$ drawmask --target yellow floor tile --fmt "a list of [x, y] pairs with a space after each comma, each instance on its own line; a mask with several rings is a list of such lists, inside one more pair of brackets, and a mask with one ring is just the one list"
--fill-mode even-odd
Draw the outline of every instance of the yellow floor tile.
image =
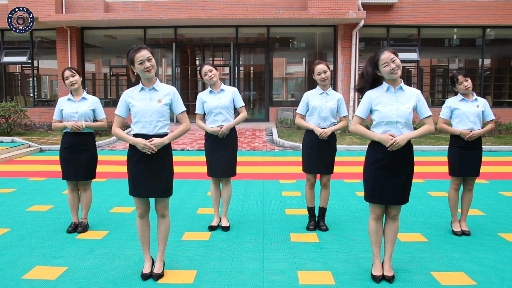
[[10, 193], [15, 191], [17, 189], [0, 189], [0, 193]]
[[27, 180], [36, 181], [42, 181], [48, 179], [46, 178], [32, 177], [34, 178], [30, 178]]
[[357, 183], [361, 182], [361, 180], [353, 179], [346, 179], [348, 180], [343, 180], [344, 182], [349, 183]]
[[67, 270], [67, 267], [63, 267], [43, 266], [37, 266], [34, 268], [22, 277], [24, 279], [48, 280], [56, 280], [63, 272]]
[[282, 196], [301, 196], [301, 192], [297, 191], [283, 191], [282, 194]]
[[285, 209], [285, 213], [288, 215], [308, 215], [307, 209]]
[[468, 276], [463, 272], [431, 272], [431, 273], [441, 285], [475, 285], [478, 284], [474, 281]]
[[64, 194], [68, 194], [68, 190], [65, 190], [61, 193]]
[[422, 234], [418, 233], [398, 233], [398, 239], [402, 242], [426, 242], [428, 241]]
[[209, 240], [211, 235], [211, 232], [185, 232], [181, 240]]
[[331, 272], [329, 271], [298, 271], [298, 276], [299, 284], [304, 285], [335, 285], [335, 282]]
[[200, 208], [197, 210], [197, 214], [214, 214], [213, 208]]
[[354, 193], [358, 196], [364, 196], [364, 192], [356, 192]]
[[53, 205], [35, 205], [31, 207], [27, 209], [25, 210], [27, 211], [47, 211], [54, 207]]
[[207, 196], [211, 196], [211, 192], [209, 190], [207, 193]]
[[98, 240], [103, 238], [110, 232], [108, 231], [93, 231], [89, 230], [88, 232], [77, 234], [79, 235], [75, 238], [77, 239], [81, 239]]
[[0, 228], [0, 235], [4, 234], [11, 230], [12, 229], [6, 228]]
[[165, 270], [165, 272], [164, 277], [159, 280], [158, 283], [161, 284], [193, 284], [195, 280], [195, 278], [197, 274], [197, 270]]
[[92, 180], [92, 182], [104, 182], [108, 180], [106, 179], [96, 179]]
[[[486, 214], [481, 211], [477, 209], [470, 209], [468, 213], [468, 215], [484, 215]], [[459, 214], [461, 211], [459, 208], [458, 210]]]
[[486, 180], [482, 179], [478, 179], [474, 182], [477, 183], [490, 183]]
[[279, 180], [280, 183], [296, 183], [296, 180]]
[[135, 207], [114, 207], [114, 208], [110, 210], [110, 212], [115, 213], [130, 213], [134, 211], [135, 209]]
[[430, 196], [439, 197], [447, 197], [448, 195], [448, 193], [444, 192], [428, 192], [428, 194], [432, 195]]
[[290, 236], [291, 242], [320, 242], [316, 233], [290, 233]]
[[[498, 233], [498, 235], [510, 242], [512, 242], [512, 233]], [[0, 233], [1, 235], [1, 230]]]
[[512, 192], [498, 192], [501, 194], [505, 196], [509, 196], [508, 197], [512, 196]]
[[420, 183], [422, 183], [426, 181], [422, 179], [421, 179], [413, 179], [413, 182]]

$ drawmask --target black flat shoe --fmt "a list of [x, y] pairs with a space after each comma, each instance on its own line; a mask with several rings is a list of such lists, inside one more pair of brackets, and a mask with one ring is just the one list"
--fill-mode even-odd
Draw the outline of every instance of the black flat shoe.
[[71, 223], [68, 227], [66, 231], [66, 233], [70, 234], [75, 233], [76, 233], [78, 228], [79, 224], [78, 222], [71, 222]]
[[84, 233], [88, 231], [89, 229], [89, 224], [88, 222], [80, 221], [78, 225], [77, 232], [78, 233]]
[[383, 275], [385, 281], [386, 281], [391, 284], [395, 281], [395, 276], [394, 274], [392, 275]]
[[470, 236], [471, 234], [470, 230], [461, 230], [462, 234], [462, 235], [466, 236]]
[[459, 237], [463, 235], [463, 231], [456, 231], [453, 229], [452, 222], [450, 222], [450, 226], [452, 231], [452, 234]]
[[222, 231], [226, 232], [230, 231], [230, 224], [226, 226], [221, 225], [221, 227]]
[[152, 272], [154, 267], [154, 260], [152, 257], [152, 264], [150, 272], [144, 273], [144, 268], [142, 269], [141, 274], [141, 276], [140, 274], [142, 280], [145, 281], [149, 280], [152, 276]]
[[163, 268], [161, 272], [159, 273], [157, 273], [153, 271], [152, 276], [152, 277], [154, 281], [157, 281], [164, 277], [165, 269], [165, 262], [164, 260], [163, 267]]
[[[379, 283], [383, 280], [383, 276], [382, 274], [380, 275], [375, 275], [372, 273], [372, 269], [371, 271], [371, 278], [374, 282], [378, 284]], [[372, 267], [373, 269], [373, 264]]]
[[219, 225], [220, 225], [221, 221], [219, 219], [219, 223], [218, 221], [217, 225], [209, 225], [208, 228], [209, 231], [215, 231], [217, 230]]

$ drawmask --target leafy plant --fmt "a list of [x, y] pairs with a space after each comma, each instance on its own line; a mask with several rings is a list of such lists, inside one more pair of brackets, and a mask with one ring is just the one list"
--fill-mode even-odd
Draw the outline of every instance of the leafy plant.
[[4, 134], [9, 135], [14, 131], [22, 126], [23, 122], [29, 119], [29, 117], [27, 114], [27, 110], [23, 108], [16, 102], [11, 101], [7, 102], [0, 103], [0, 133]]

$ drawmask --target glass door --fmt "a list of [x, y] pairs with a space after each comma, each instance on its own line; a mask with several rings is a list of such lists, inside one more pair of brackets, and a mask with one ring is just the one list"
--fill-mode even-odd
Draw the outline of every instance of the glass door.
[[249, 121], [268, 121], [268, 91], [267, 87], [270, 87], [268, 74], [267, 63], [268, 55], [266, 46], [262, 45], [242, 45], [237, 46], [236, 80], [236, 85], [246, 106]]

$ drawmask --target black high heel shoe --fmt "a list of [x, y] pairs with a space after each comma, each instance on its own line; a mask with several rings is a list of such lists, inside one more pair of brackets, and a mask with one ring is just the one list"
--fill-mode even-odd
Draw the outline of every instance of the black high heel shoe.
[[[371, 270], [371, 278], [374, 282], [378, 284], [379, 283], [381, 282], [383, 278], [383, 274], [379, 275], [374, 275], [372, 272], [372, 268]], [[373, 264], [372, 267], [373, 269]]]
[[154, 266], [154, 260], [152, 257], [152, 264], [150, 272], [146, 273], [142, 272], [144, 271], [144, 268], [142, 269], [141, 274], [141, 276], [140, 274], [142, 280], [145, 281], [149, 280], [152, 276], [152, 274]]
[[153, 271], [152, 276], [153, 280], [156, 281], [157, 281], [164, 277], [165, 269], [165, 260], [163, 263], [163, 267], [161, 272], [159, 273], [157, 273]]
[[450, 222], [450, 226], [452, 231], [452, 234], [459, 237], [463, 235], [463, 231], [455, 231], [453, 228], [452, 222]]
[[220, 221], [216, 224], [218, 225], [209, 225], [208, 228], [209, 231], [216, 231], [221, 222], [221, 220], [218, 220]]
[[[391, 284], [395, 281], [395, 274], [391, 275], [385, 275], [384, 272], [384, 268], [382, 265], [383, 272], [383, 276], [384, 280]], [[383, 266], [383, 263], [382, 264]]]

